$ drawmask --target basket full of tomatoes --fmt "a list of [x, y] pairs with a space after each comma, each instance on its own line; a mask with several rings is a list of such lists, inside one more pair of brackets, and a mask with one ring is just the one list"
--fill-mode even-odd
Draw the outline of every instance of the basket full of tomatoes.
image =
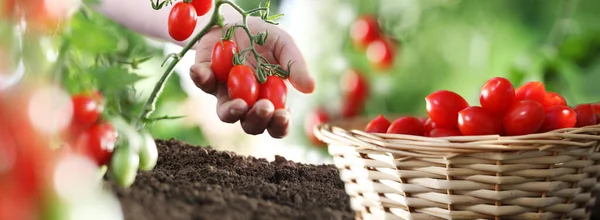
[[471, 105], [459, 94], [446, 90], [439, 90], [425, 97], [427, 117], [403, 116], [399, 117], [383, 116], [316, 125], [314, 132], [316, 137], [326, 143], [343, 180], [353, 208], [361, 219], [584, 219], [590, 215], [590, 207], [595, 201], [594, 190], [599, 187], [600, 159], [599, 147], [600, 133], [600, 104], [587, 103], [569, 106], [560, 94], [546, 90], [542, 82], [528, 82], [516, 88], [507, 78], [493, 77], [485, 83], [480, 94], [480, 105]]

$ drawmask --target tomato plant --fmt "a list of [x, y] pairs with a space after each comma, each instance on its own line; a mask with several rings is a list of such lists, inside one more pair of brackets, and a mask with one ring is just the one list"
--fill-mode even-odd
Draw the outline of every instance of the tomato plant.
[[115, 129], [111, 124], [105, 123], [101, 123], [92, 126], [81, 134], [77, 140], [76, 145], [75, 151], [87, 156], [95, 161], [99, 165], [105, 165], [109, 162], [118, 137], [118, 134]]
[[76, 94], [78, 95], [73, 95], [71, 99], [73, 107], [73, 115], [72, 119], [73, 123], [77, 125], [77, 127], [86, 127], [91, 125], [97, 121], [102, 113], [104, 109], [102, 104], [97, 97], [93, 97], [88, 95], [80, 94]]
[[405, 116], [397, 119], [393, 122], [392, 122], [387, 131], [387, 133], [394, 134], [401, 134], [412, 135], [423, 136], [425, 132], [425, 128], [420, 120], [414, 117], [409, 116]]
[[442, 128], [437, 128], [432, 130], [431, 130], [427, 136], [432, 137], [445, 137], [456, 136], [460, 136], [462, 135], [460, 131], [456, 129]]
[[547, 92], [545, 96], [545, 101], [543, 104], [545, 109], [546, 109], [553, 106], [566, 106], [567, 104], [565, 99], [560, 94], [553, 92]]
[[256, 78], [255, 73], [253, 69], [246, 65], [236, 65], [231, 69], [227, 85], [229, 94], [232, 99], [236, 99], [239, 98], [245, 101], [249, 108], [254, 105], [258, 98], [260, 86]]
[[350, 37], [353, 42], [357, 48], [361, 48], [361, 49], [365, 47], [372, 42], [379, 38], [380, 34], [380, 28], [376, 19], [373, 15], [362, 15], [351, 25], [350, 30]]
[[487, 81], [482, 88], [480, 94], [480, 104], [482, 108], [494, 115], [498, 117], [503, 117], [509, 109], [510, 109], [511, 105], [506, 103], [513, 103], [515, 98], [515, 90], [512, 83], [508, 79], [500, 77], [494, 77]]
[[348, 118], [353, 117], [359, 114], [363, 110], [364, 106], [369, 94], [369, 85], [367, 79], [357, 70], [350, 69], [344, 74], [341, 79], [341, 87], [343, 90], [342, 116]]
[[576, 126], [579, 127], [583, 127], [587, 126], [594, 125], [597, 123], [597, 114], [594, 109], [594, 106], [591, 104], [580, 104], [575, 107], [574, 110], [576, 113], [576, 121], [577, 119]]
[[379, 115], [379, 116], [372, 120], [368, 123], [365, 129], [365, 132], [374, 133], [386, 133], [391, 124], [389, 120], [384, 117], [383, 115]]
[[192, 4], [196, 12], [197, 16], [202, 16], [209, 12], [212, 6], [212, 0], [192, 0], [191, 4]]
[[534, 133], [539, 130], [545, 118], [543, 106], [539, 102], [531, 100], [525, 100], [517, 102], [513, 105], [504, 118], [502, 123], [505, 135], [524, 135]]
[[393, 44], [388, 39], [384, 38], [379, 38], [370, 43], [367, 48], [366, 54], [367, 58], [371, 65], [377, 68], [382, 69], [386, 69], [390, 68], [395, 57], [395, 48]]
[[542, 82], [538, 82], [532, 81], [533, 82], [528, 82], [519, 87], [515, 92], [515, 101], [520, 102], [518, 101], [529, 100], [535, 101], [543, 105], [545, 105], [546, 95], [546, 90], [544, 85]]
[[196, 12], [193, 5], [182, 1], [176, 3], [171, 10], [168, 19], [168, 31], [170, 35], [174, 40], [179, 41], [183, 41], [190, 37], [193, 33], [195, 29], [197, 22], [197, 17]]
[[449, 128], [457, 128], [458, 112], [470, 106], [469, 105], [468, 102], [461, 96], [453, 92], [445, 90], [439, 90], [429, 95], [425, 98], [426, 102], [426, 109], [429, 116], [433, 122], [435, 122], [438, 127]]
[[276, 76], [268, 76], [266, 82], [261, 85], [260, 86], [258, 99], [267, 99], [273, 103], [275, 110], [280, 109], [285, 109], [286, 105], [287, 93], [287, 87], [284, 81], [280, 77]]
[[314, 135], [314, 131], [313, 131], [315, 127], [321, 124], [326, 123], [330, 120], [328, 113], [323, 109], [317, 109], [313, 112], [309, 112], [311, 113], [307, 114], [304, 123], [304, 131], [309, 140], [315, 145], [318, 146], [322, 146], [326, 144], [321, 141]]
[[485, 109], [481, 107], [477, 106], [472, 106], [467, 108], [466, 108], [458, 113], [458, 127], [460, 131], [463, 135], [486, 135], [501, 134], [502, 130], [502, 126], [500, 120], [491, 113]]
[[545, 118], [538, 132], [546, 132], [558, 129], [567, 128], [571, 128], [575, 126], [577, 121], [577, 114], [574, 110], [567, 106], [561, 105], [557, 105], [549, 107], [545, 110]]
[[234, 41], [228, 40], [221, 40], [216, 43], [212, 51], [211, 56], [211, 69], [217, 80], [222, 83], [227, 83], [228, 77], [230, 72], [233, 67], [234, 54], [238, 52], [237, 46]]

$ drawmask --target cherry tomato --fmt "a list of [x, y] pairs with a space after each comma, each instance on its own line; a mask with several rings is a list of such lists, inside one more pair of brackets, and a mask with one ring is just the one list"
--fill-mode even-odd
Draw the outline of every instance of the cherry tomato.
[[423, 125], [420, 120], [414, 117], [409, 116], [406, 116], [399, 118], [393, 122], [392, 122], [387, 131], [387, 133], [394, 134], [403, 134], [410, 135], [423, 136], [425, 132], [425, 129]]
[[423, 123], [424, 125], [425, 130], [425, 134], [426, 136], [430, 135], [428, 133], [435, 129], [438, 126], [429, 118]]
[[234, 54], [238, 52], [237, 46], [234, 41], [228, 40], [219, 40], [215, 45], [212, 51], [211, 58], [211, 69], [217, 80], [222, 83], [227, 83], [228, 77], [230, 72], [233, 67], [233, 62]]
[[458, 127], [461, 133], [466, 136], [477, 135], [486, 135], [501, 134], [502, 128], [501, 121], [491, 113], [485, 109], [481, 107], [477, 106], [472, 106], [463, 110], [458, 113]]
[[525, 100], [530, 100], [535, 101], [543, 105], [545, 105], [546, 96], [546, 92], [544, 84], [542, 82], [538, 82], [532, 81], [534, 82], [528, 82], [524, 84], [515, 91], [515, 101], [517, 102]]
[[275, 110], [280, 109], [285, 109], [286, 105], [287, 93], [287, 87], [284, 81], [280, 77], [276, 76], [268, 76], [266, 82], [261, 85], [260, 86], [258, 99], [266, 99], [270, 100], [273, 104], [275, 108]]
[[504, 133], [511, 136], [514, 135], [524, 135], [533, 133], [539, 130], [544, 120], [544, 111], [543, 107], [539, 102], [531, 100], [524, 100], [516, 103], [511, 108], [507, 113], [503, 120]]
[[306, 115], [304, 126], [304, 131], [308, 138], [314, 145], [319, 146], [323, 146], [326, 144], [325, 143], [319, 140], [314, 134], [314, 127], [315, 127], [321, 124], [326, 123], [329, 121], [329, 116], [325, 110], [321, 109], [318, 109]]
[[458, 124], [457, 125], [458, 112], [470, 106], [464, 98], [457, 94], [453, 92], [445, 90], [439, 90], [429, 95], [425, 98], [426, 102], [426, 106], [427, 112], [432, 121], [435, 122], [438, 127], [449, 128], [457, 128]]
[[96, 97], [89, 96], [84, 94], [79, 94], [71, 97], [71, 101], [73, 106], [73, 123], [79, 127], [86, 127], [94, 123], [98, 120], [104, 109], [103, 105], [100, 100]]
[[577, 105], [574, 109], [576, 113], [577, 122], [576, 123], [576, 127], [583, 127], [587, 126], [594, 125], [597, 123], [597, 118], [596, 113], [592, 104], [579, 104], [581, 105]]
[[193, 6], [197, 14], [197, 16], [202, 16], [209, 12], [212, 6], [212, 0], [193, 0], [191, 3]]
[[353, 42], [357, 48], [362, 49], [375, 40], [380, 37], [380, 28], [377, 21], [375, 17], [371, 15], [362, 15], [351, 25], [350, 30], [350, 37]]
[[575, 126], [577, 121], [577, 115], [574, 110], [567, 106], [560, 105], [556, 105], [545, 109], [545, 118], [543, 123], [538, 132], [546, 132], [558, 129], [567, 128], [571, 128]]
[[177, 41], [181, 41], [185, 40], [190, 37], [193, 33], [196, 27], [197, 21], [197, 17], [196, 12], [192, 4], [186, 3], [182, 1], [176, 3], [171, 10], [169, 15], [168, 22], [168, 30], [170, 35], [173, 39]]
[[388, 129], [391, 124], [388, 119], [386, 119], [383, 115], [379, 115], [378, 117], [370, 121], [367, 125], [365, 129], [365, 132], [374, 133], [386, 133]]
[[389, 69], [395, 56], [395, 49], [393, 43], [388, 40], [384, 38], [380, 38], [382, 39], [377, 39], [369, 44], [367, 48], [366, 55], [368, 60], [373, 67], [380, 69]]
[[110, 160], [116, 142], [118, 137], [118, 134], [112, 125], [107, 123], [100, 123], [95, 125], [94, 125], [80, 135], [76, 143], [76, 147], [75, 151], [83, 155], [87, 156], [94, 161], [99, 165], [106, 165]]
[[597, 119], [597, 124], [600, 123], [600, 103], [597, 103], [592, 105]]
[[445, 137], [456, 136], [460, 136], [462, 135], [460, 131], [456, 129], [441, 128], [437, 128], [430, 131], [428, 136], [431, 137]]
[[547, 92], [545, 96], [544, 109], [546, 109], [553, 106], [566, 106], [566, 100], [560, 94], [553, 92]]
[[510, 109], [511, 105], [506, 103], [513, 103], [515, 98], [515, 90], [512, 84], [508, 79], [500, 77], [494, 77], [486, 82], [482, 88], [480, 95], [480, 103], [482, 108], [494, 115], [498, 117], [503, 117], [509, 109]]
[[230, 74], [228, 80], [228, 90], [229, 94], [232, 99], [240, 98], [245, 101], [249, 108], [254, 105], [258, 98], [259, 88], [259, 84], [256, 78], [255, 71], [246, 65], [236, 65], [231, 69]]
[[342, 77], [340, 86], [343, 91], [342, 117], [349, 118], [356, 116], [363, 110], [364, 106], [369, 94], [369, 85], [367, 79], [361, 73], [356, 70], [352, 69], [346, 72]]
[[427, 117], [419, 117], [419, 120], [424, 124], [430, 119]]

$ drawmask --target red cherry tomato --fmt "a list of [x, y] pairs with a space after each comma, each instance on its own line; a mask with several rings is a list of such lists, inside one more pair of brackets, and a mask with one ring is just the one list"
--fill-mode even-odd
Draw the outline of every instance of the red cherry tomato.
[[275, 108], [275, 110], [280, 109], [285, 109], [286, 104], [287, 92], [287, 87], [284, 81], [280, 77], [276, 76], [268, 76], [266, 82], [261, 85], [260, 86], [258, 99], [266, 99], [270, 100], [273, 104]]
[[439, 90], [429, 95], [425, 98], [426, 102], [426, 106], [427, 112], [432, 121], [435, 122], [438, 127], [449, 128], [457, 128], [458, 124], [457, 125], [458, 112], [470, 106], [464, 98], [457, 94], [453, 92], [445, 90]]
[[170, 35], [174, 40], [179, 41], [183, 41], [190, 37], [193, 33], [195, 29], [197, 22], [197, 15], [193, 5], [182, 1], [176, 3], [171, 10], [168, 19], [168, 31]]
[[410, 135], [423, 136], [425, 132], [425, 127], [424, 129], [423, 125], [420, 120], [414, 117], [409, 116], [405, 116], [398, 119], [393, 122], [392, 122], [387, 131], [387, 133], [394, 134], [403, 134]]
[[437, 128], [437, 125], [432, 120], [428, 118], [423, 124], [424, 124], [425, 132], [425, 136], [429, 136], [429, 133], [433, 130]]
[[368, 60], [373, 67], [380, 69], [389, 69], [395, 56], [395, 48], [393, 44], [388, 39], [380, 38], [370, 43], [367, 48], [366, 55]]
[[597, 120], [597, 124], [600, 123], [600, 103], [597, 103], [592, 105], [595, 112], [595, 113]]
[[73, 123], [79, 127], [86, 127], [96, 122], [102, 113], [104, 109], [102, 103], [98, 102], [98, 97], [87, 96], [89, 95], [78, 94], [71, 97], [71, 100], [73, 108]]
[[362, 49], [375, 40], [380, 37], [380, 28], [377, 21], [375, 17], [371, 15], [363, 15], [358, 18], [350, 27], [350, 37], [353, 42], [357, 48]]
[[504, 133], [509, 136], [518, 135], [524, 135], [533, 133], [539, 130], [544, 120], [544, 110], [541, 104], [536, 101], [528, 100], [524, 100], [519, 102], [515, 103], [507, 113], [503, 120]]
[[560, 94], [553, 92], [547, 92], [545, 96], [544, 109], [546, 109], [553, 106], [566, 106], [566, 100]]
[[76, 148], [75, 150], [83, 155], [87, 156], [97, 163], [99, 165], [106, 165], [110, 160], [116, 141], [117, 143], [118, 134], [112, 125], [107, 123], [100, 123], [93, 126], [80, 135], [76, 143]]
[[193, 0], [191, 3], [193, 6], [196, 12], [197, 16], [202, 16], [209, 12], [212, 6], [212, 0]]
[[367, 79], [361, 73], [356, 70], [352, 69], [346, 72], [342, 77], [340, 86], [342, 89], [343, 94], [342, 113], [341, 112], [342, 117], [349, 118], [357, 116], [363, 109], [369, 93], [369, 85]]
[[327, 112], [322, 109], [317, 109], [317, 110], [306, 115], [304, 126], [304, 131], [308, 138], [313, 144], [317, 146], [322, 146], [326, 144], [321, 141], [315, 136], [313, 131], [314, 127], [315, 127], [321, 124], [326, 123], [329, 121], [329, 117], [327, 113]]
[[508, 79], [500, 77], [494, 77], [486, 82], [482, 88], [480, 95], [480, 103], [482, 108], [494, 115], [498, 117], [503, 117], [509, 109], [510, 109], [511, 105], [506, 103], [513, 103], [515, 98], [515, 90], [512, 84]]
[[461, 133], [466, 136], [477, 135], [486, 135], [501, 134], [502, 130], [502, 126], [500, 120], [491, 113], [481, 107], [477, 106], [472, 106], [463, 110], [458, 113], [458, 126]]
[[543, 123], [538, 132], [546, 132], [558, 129], [567, 128], [571, 128], [575, 126], [577, 121], [577, 116], [576, 112], [567, 106], [558, 105], [547, 108], [545, 111], [545, 118]]
[[543, 105], [545, 105], [546, 96], [546, 92], [544, 84], [542, 82], [538, 82], [532, 81], [534, 82], [528, 82], [524, 84], [515, 91], [515, 101], [517, 102], [525, 100], [530, 100], [535, 101]]
[[419, 117], [419, 120], [424, 124], [430, 119], [427, 117]]
[[430, 131], [428, 136], [431, 137], [445, 137], [456, 136], [460, 136], [462, 135], [460, 131], [456, 129], [441, 128], [437, 128]]
[[596, 113], [594, 110], [594, 106], [591, 104], [579, 104], [581, 105], [577, 105], [574, 109], [576, 113], [577, 122], [576, 123], [576, 127], [583, 127], [587, 126], [594, 125], [597, 123], [597, 118]]
[[247, 65], [236, 65], [231, 69], [228, 80], [228, 90], [229, 94], [232, 99], [240, 98], [245, 101], [249, 108], [254, 105], [258, 98], [259, 86], [260, 86], [256, 78], [255, 72]]
[[374, 133], [386, 133], [388, 129], [391, 124], [388, 119], [386, 119], [383, 115], [379, 115], [378, 117], [370, 121], [367, 125], [365, 129], [365, 132]]
[[217, 80], [222, 83], [227, 83], [228, 77], [230, 72], [233, 67], [233, 63], [234, 53], [237, 53], [238, 51], [237, 45], [233, 41], [229, 40], [219, 40], [215, 45], [212, 51], [211, 58], [211, 69]]

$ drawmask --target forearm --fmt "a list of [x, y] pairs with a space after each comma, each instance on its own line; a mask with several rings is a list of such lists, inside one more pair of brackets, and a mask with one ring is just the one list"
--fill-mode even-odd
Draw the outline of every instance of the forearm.
[[[181, 42], [173, 40], [169, 35], [167, 23], [170, 11], [173, 6], [171, 5], [158, 10], [153, 9], [149, 0], [101, 0], [100, 4], [90, 6], [94, 9], [120, 24], [132, 30], [150, 37], [166, 40], [183, 46], [188, 43], [189, 39]], [[220, 9], [223, 15], [226, 23], [240, 20], [241, 16], [232, 8], [228, 4]], [[214, 11], [213, 7], [207, 14], [198, 18], [197, 27], [194, 34], [200, 31], [209, 22], [211, 15]]]

